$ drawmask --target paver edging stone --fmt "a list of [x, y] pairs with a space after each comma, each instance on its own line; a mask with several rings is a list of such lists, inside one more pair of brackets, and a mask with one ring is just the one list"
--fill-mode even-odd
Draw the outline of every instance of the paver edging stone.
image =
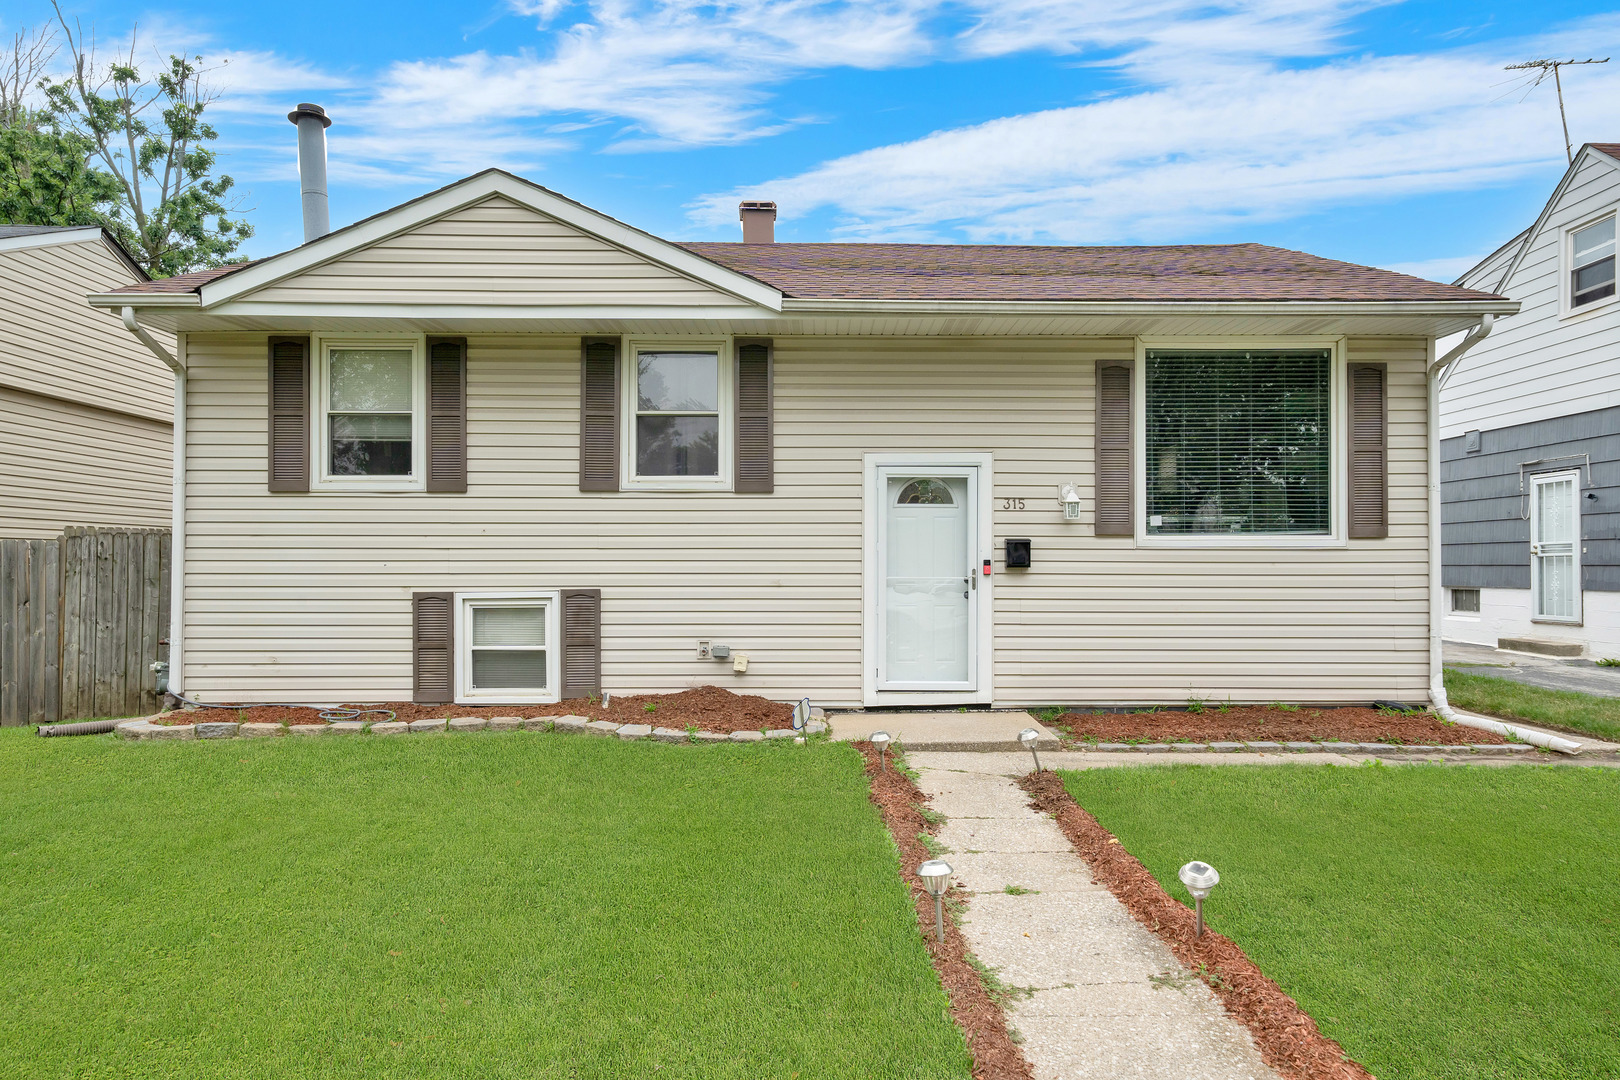
[[[120, 722], [114, 732], [129, 740], [167, 740], [280, 737], [292, 734], [303, 736], [368, 733], [382, 736], [409, 733], [426, 734], [451, 732], [494, 731], [575, 732], [631, 740], [648, 739], [675, 744], [750, 742], [799, 738], [799, 732], [792, 729], [732, 732], [687, 731], [644, 724], [620, 724], [573, 715], [553, 717], [486, 717], [427, 718], [409, 722], [397, 720], [370, 723], [360, 720], [344, 720], [311, 724], [289, 724], [270, 722], [199, 722], [192, 724], [161, 724], [153, 722], [175, 714], [164, 713]], [[828, 730], [825, 721], [810, 721], [804, 730], [812, 735]]]

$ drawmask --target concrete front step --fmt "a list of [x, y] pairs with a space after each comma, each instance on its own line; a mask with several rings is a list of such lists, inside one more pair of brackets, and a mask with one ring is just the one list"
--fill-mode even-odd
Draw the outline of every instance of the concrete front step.
[[1020, 731], [1033, 727], [1038, 733], [1036, 751], [1058, 750], [1061, 744], [1056, 734], [1039, 723], [1028, 712], [1014, 711], [941, 712], [889, 712], [868, 711], [833, 713], [827, 718], [834, 741], [856, 741], [868, 739], [872, 733], [881, 730], [890, 734], [896, 748], [908, 751], [1000, 751], [1023, 749], [1017, 738]]
[[1500, 650], [1557, 657], [1581, 657], [1585, 647], [1579, 642], [1567, 642], [1528, 638], [1498, 638], [1497, 648]]

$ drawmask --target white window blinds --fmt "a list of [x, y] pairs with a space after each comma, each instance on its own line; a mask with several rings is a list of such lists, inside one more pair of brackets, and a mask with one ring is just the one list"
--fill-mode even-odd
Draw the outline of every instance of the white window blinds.
[[1331, 529], [1331, 356], [1328, 350], [1291, 351], [1149, 351], [1145, 362], [1145, 481], [1149, 535], [1208, 534], [1328, 534]]

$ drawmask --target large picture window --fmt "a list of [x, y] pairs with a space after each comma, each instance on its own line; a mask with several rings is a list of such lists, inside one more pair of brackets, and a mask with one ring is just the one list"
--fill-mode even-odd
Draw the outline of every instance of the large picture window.
[[1329, 349], [1277, 351], [1147, 351], [1144, 382], [1146, 533], [1150, 536], [1203, 535], [1330, 535], [1332, 528], [1332, 358]]

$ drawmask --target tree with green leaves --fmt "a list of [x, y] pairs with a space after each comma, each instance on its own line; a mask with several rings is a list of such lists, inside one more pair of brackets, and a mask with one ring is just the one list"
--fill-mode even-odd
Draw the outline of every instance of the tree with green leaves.
[[105, 213], [105, 223], [151, 276], [164, 277], [226, 263], [252, 232], [231, 192], [235, 183], [229, 175], [215, 175], [216, 155], [210, 147], [218, 132], [201, 118], [216, 96], [205, 84], [202, 57], [173, 55], [154, 77], [143, 76], [138, 66], [136, 33], [132, 30], [128, 53], [107, 64], [99, 61], [93, 31], [88, 37], [76, 21], [71, 23], [53, 0], [72, 68], [68, 75], [40, 82], [54, 129], [73, 146], [87, 150], [87, 166], [111, 178], [117, 197]]
[[38, 79], [58, 51], [53, 32], [46, 30], [18, 30], [8, 45], [0, 46], [0, 223], [35, 225], [101, 225], [119, 196], [114, 177], [90, 165], [91, 146], [82, 137], [59, 129], [50, 114], [28, 101]]

